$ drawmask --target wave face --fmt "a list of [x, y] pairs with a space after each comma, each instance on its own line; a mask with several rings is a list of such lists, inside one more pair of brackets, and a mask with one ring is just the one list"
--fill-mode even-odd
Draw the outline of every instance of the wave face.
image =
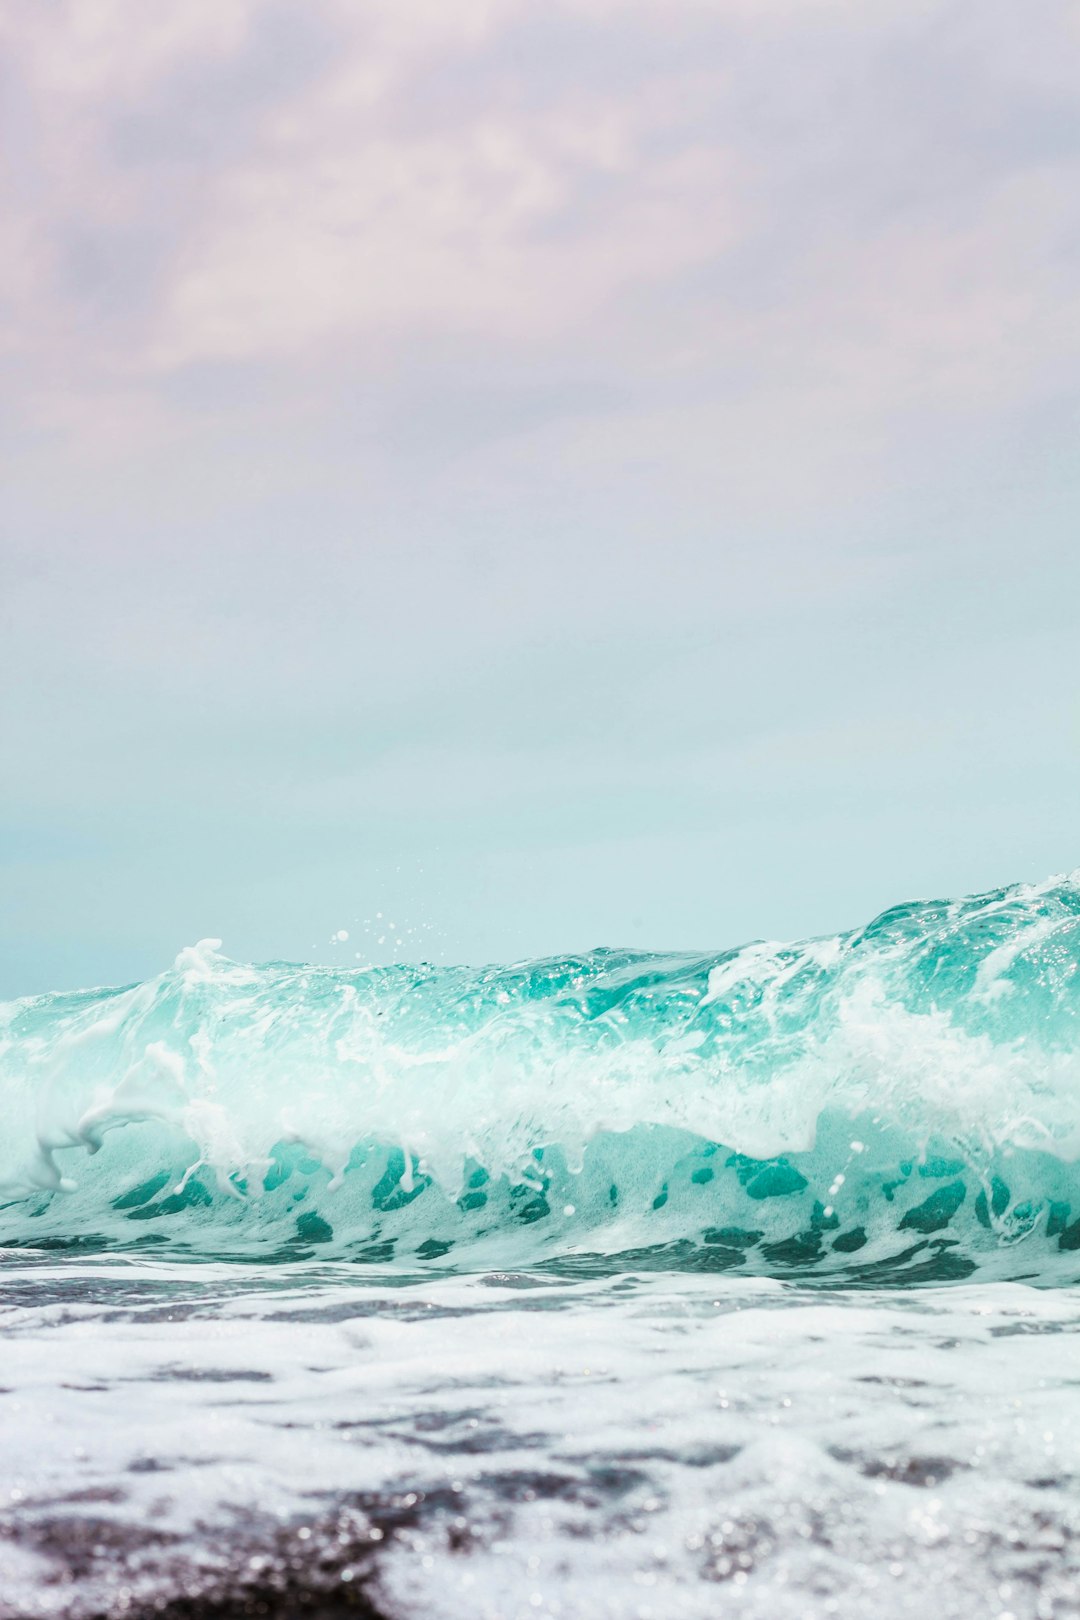
[[0, 1246], [164, 1249], [192, 1256], [350, 1259], [408, 1270], [548, 1267], [573, 1273], [621, 1269], [725, 1270], [859, 1282], [951, 1280], [981, 1268], [1050, 1282], [1080, 1272], [1080, 874], [968, 898], [898, 905], [860, 930], [796, 944], [759, 943], [705, 957], [617, 950], [479, 969], [422, 965], [356, 969], [233, 963], [209, 940], [181, 952], [172, 969], [136, 987], [43, 996], [0, 1005]]

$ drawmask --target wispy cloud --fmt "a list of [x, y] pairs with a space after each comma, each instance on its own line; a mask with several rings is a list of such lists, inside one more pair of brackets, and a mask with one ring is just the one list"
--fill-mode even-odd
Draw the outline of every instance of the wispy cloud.
[[40, 423], [90, 433], [117, 410], [128, 433], [133, 395], [152, 417], [177, 410], [176, 376], [201, 365], [289, 363], [303, 391], [331, 389], [344, 374], [394, 372], [401, 351], [468, 338], [506, 362], [556, 356], [620, 391], [647, 384], [696, 406], [731, 392], [845, 400], [853, 415], [923, 405], [985, 405], [1060, 385], [1080, 331], [1076, 237], [1080, 123], [1074, 89], [1080, 53], [1074, 18], [1065, 6], [1042, 8], [1037, 28], [1005, 5], [793, 6], [508, 3], [458, 6], [236, 3], [147, 9], [123, 0], [83, 0], [77, 5], [7, 7], [4, 45], [11, 102], [3, 252], [8, 354], [23, 361]]
[[[355, 887], [389, 835], [420, 851], [450, 828], [462, 847], [521, 835], [548, 875], [575, 812], [617, 933], [619, 858], [595, 855], [611, 828], [643, 839], [731, 812], [719, 886], [743, 899], [738, 927], [784, 929], [780, 896], [813, 889], [769, 840], [781, 804], [825, 888], [851, 846], [863, 851], [844, 892], [863, 910], [877, 835], [812, 821], [827, 757], [850, 795], [877, 770], [896, 818], [924, 827], [905, 872], [948, 842], [926, 809], [954, 738], [954, 775], [985, 784], [994, 763], [980, 695], [1013, 632], [1029, 638], [1000, 711], [1022, 736], [1015, 758], [1056, 757], [1067, 695], [1061, 623], [1032, 651], [1035, 628], [1064, 613], [1073, 574], [1075, 395], [1080, 339], [1080, 21], [1068, 0], [876, 0], [242, 0], [10, 0], [0, 11], [0, 366], [7, 801], [24, 848], [73, 850], [61, 868], [27, 868], [15, 913], [46, 961], [71, 881], [90, 916], [96, 872], [79, 818], [124, 828], [133, 852], [117, 893], [155, 882], [154, 938], [174, 948], [188, 894], [227, 893], [236, 861], [282, 873], [305, 817], [337, 805], [336, 832], [319, 857]], [[955, 789], [952, 847], [987, 813], [978, 882], [996, 880], [1008, 815]], [[293, 948], [269, 933], [305, 928], [300, 881], [269, 880], [254, 950]], [[757, 922], [748, 871], [766, 869], [778, 910]], [[469, 870], [446, 876], [445, 911], [468, 907]], [[696, 928], [689, 875], [666, 931]], [[881, 765], [880, 729], [905, 740], [896, 773]], [[1043, 826], [1034, 786], [1023, 814]]]

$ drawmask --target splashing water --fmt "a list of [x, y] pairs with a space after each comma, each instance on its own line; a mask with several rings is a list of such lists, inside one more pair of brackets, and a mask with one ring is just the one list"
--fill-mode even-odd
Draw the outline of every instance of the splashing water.
[[961, 900], [900, 906], [851, 934], [694, 957], [616, 951], [494, 968], [241, 966], [204, 940], [145, 985], [21, 1000], [0, 1011], [0, 1620], [206, 1620], [245, 1613], [453, 1620], [707, 1620], [730, 1611], [747, 1620], [917, 1620], [930, 1592], [941, 1619], [1069, 1620], [1080, 1611], [1080, 1401], [1075, 1373], [1076, 1279], [1080, 1239], [1080, 875]]
[[407, 966], [355, 969], [233, 963], [211, 939], [181, 952], [172, 970], [133, 988], [41, 996], [0, 1007], [0, 1246], [146, 1249], [189, 1256], [345, 1259], [443, 1271], [537, 1265], [576, 1275], [625, 1268], [819, 1276], [849, 1283], [960, 1279], [982, 1266], [998, 1276], [1060, 1278], [1080, 1240], [1080, 874], [954, 901], [900, 905], [855, 932], [795, 944], [757, 943], [716, 955], [659, 955], [617, 950], [482, 969]]

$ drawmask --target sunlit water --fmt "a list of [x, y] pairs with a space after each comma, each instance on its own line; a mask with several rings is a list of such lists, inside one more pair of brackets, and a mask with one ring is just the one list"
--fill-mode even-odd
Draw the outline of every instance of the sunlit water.
[[1080, 883], [1061, 879], [961, 901], [902, 907], [849, 936], [696, 958], [611, 952], [497, 969], [242, 967], [205, 942], [147, 985], [9, 1003], [0, 1015], [0, 1617], [289, 1613], [444, 1617], [903, 1616], [1073, 1616], [1080, 1611], [1080, 1168]]

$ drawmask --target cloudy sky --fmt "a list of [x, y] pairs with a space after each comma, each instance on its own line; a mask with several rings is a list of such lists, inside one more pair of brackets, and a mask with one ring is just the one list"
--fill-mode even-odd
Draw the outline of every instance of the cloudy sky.
[[305, 0], [4, 0], [0, 7], [0, 680], [0, 994], [143, 977], [207, 933], [238, 957], [493, 959], [614, 943], [706, 947], [853, 925], [899, 897], [971, 890], [1080, 864], [1080, 9], [1068, 0]]

